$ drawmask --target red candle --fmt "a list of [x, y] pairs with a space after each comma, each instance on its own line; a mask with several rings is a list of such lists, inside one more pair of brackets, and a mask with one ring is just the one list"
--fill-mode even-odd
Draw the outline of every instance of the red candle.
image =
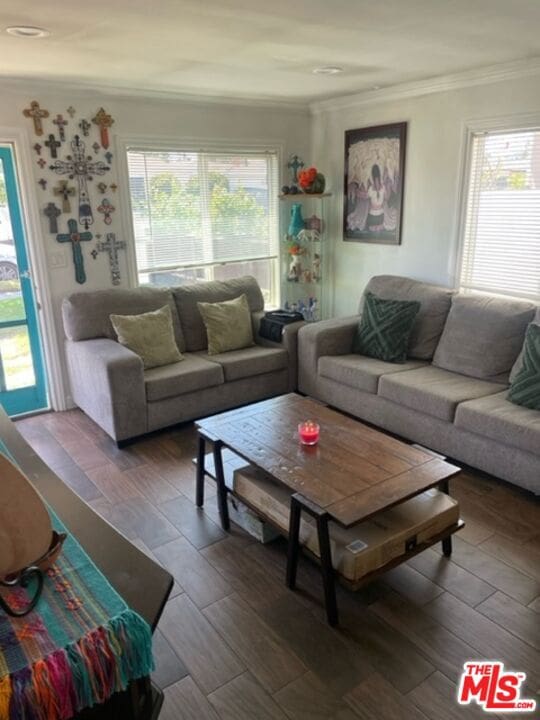
[[307, 420], [298, 424], [298, 432], [301, 443], [305, 445], [314, 445], [318, 442], [320, 431], [320, 426], [315, 422], [311, 420]]

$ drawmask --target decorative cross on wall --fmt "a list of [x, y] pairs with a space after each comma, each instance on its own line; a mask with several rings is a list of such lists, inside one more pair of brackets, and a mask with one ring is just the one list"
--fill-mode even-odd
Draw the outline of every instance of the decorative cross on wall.
[[47, 184], [47, 180], [43, 178], [41, 178], [38, 182], [44, 191], [45, 189], [46, 191]]
[[59, 135], [61, 142], [65, 142], [65, 126], [69, 123], [64, 119], [62, 114], [57, 114], [56, 118], [52, 122], [58, 127]]
[[69, 106], [66, 111], [70, 116], [72, 118], [73, 118], [76, 112], [75, 108], [73, 106]]
[[69, 186], [68, 180], [60, 180], [57, 185], [53, 190], [54, 195], [58, 197], [62, 197], [62, 211], [65, 213], [71, 213], [71, 209], [70, 196], [74, 196], [76, 192], [75, 186]]
[[47, 217], [49, 221], [49, 231], [52, 235], [58, 233], [58, 225], [57, 218], [62, 212], [53, 202], [49, 202], [44, 210], [44, 213]]
[[79, 122], [79, 127], [81, 130], [83, 134], [83, 136], [87, 137], [89, 135], [89, 131], [91, 127], [91, 124], [85, 119], [84, 119]]
[[92, 209], [90, 204], [87, 184], [88, 180], [92, 180], [94, 175], [102, 175], [111, 168], [101, 161], [92, 161], [92, 157], [85, 155], [85, 144], [77, 134], [71, 144], [72, 154], [67, 156], [67, 161], [62, 161], [58, 160], [49, 167], [58, 174], [68, 175], [70, 179], [76, 178], [78, 186], [79, 204], [79, 222], [87, 229], [93, 222], [93, 218]]
[[34, 100], [30, 103], [30, 107], [23, 110], [23, 114], [25, 117], [32, 118], [34, 125], [34, 130], [36, 135], [40, 136], [43, 134], [43, 130], [42, 119], [49, 117], [49, 111], [40, 108], [39, 102]]
[[42, 170], [47, 164], [47, 163], [43, 158], [39, 158], [37, 161], [37, 163]]
[[48, 147], [51, 155], [52, 160], [57, 158], [57, 148], [61, 147], [61, 142], [57, 141], [54, 135], [50, 134], [44, 144]]
[[100, 134], [101, 144], [104, 149], [107, 150], [109, 146], [109, 141], [108, 128], [110, 128], [114, 122], [113, 118], [108, 114], [106, 112], [102, 106], [92, 120], [92, 122], [100, 127]]
[[100, 145], [97, 141], [93, 143], [92, 147], [94, 151], [94, 152], [96, 155], [99, 151], [101, 146]]
[[298, 170], [303, 167], [304, 167], [304, 163], [299, 156], [295, 154], [291, 156], [287, 165], [287, 169], [291, 170], [292, 178], [292, 182], [295, 183], [298, 181]]
[[40, 154], [41, 156], [42, 145], [38, 143], [33, 144], [33, 148], [39, 156]]
[[121, 281], [118, 258], [118, 250], [124, 250], [126, 246], [126, 241], [117, 241], [115, 233], [107, 233], [106, 237], [106, 241], [97, 243], [97, 250], [100, 252], [107, 252], [109, 256], [109, 260], [111, 273], [111, 280], [113, 285], [118, 285]]
[[103, 199], [100, 205], [97, 209], [104, 217], [104, 223], [109, 226], [112, 222], [111, 214], [115, 211], [115, 208], [110, 202], [107, 198], [103, 198]]
[[68, 228], [69, 232], [64, 234], [58, 234], [56, 238], [58, 242], [63, 243], [70, 242], [72, 246], [73, 261], [75, 268], [75, 279], [77, 283], [82, 284], [86, 282], [86, 275], [84, 265], [84, 259], [81, 246], [81, 241], [91, 241], [93, 236], [91, 232], [85, 232], [79, 233], [76, 219], [70, 219], [68, 222]]
[[105, 194], [106, 191], [108, 186], [107, 185], [107, 184], [103, 182], [99, 182], [97, 185], [97, 187], [99, 191], [101, 194]]

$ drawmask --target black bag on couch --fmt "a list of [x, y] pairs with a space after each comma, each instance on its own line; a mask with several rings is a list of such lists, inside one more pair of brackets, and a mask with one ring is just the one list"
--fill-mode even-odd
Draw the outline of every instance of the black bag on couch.
[[305, 320], [303, 314], [299, 312], [280, 310], [266, 312], [260, 322], [259, 331], [259, 335], [263, 338], [276, 342], [281, 342], [283, 331], [285, 326], [292, 323]]

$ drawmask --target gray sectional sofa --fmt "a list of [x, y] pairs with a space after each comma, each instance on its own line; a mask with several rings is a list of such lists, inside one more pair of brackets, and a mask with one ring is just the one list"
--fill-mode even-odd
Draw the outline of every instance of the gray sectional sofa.
[[[127, 290], [118, 289], [74, 294], [64, 299], [62, 308], [68, 368], [74, 402], [119, 443], [172, 424], [205, 416], [230, 408], [294, 390], [297, 378], [296, 343], [298, 329], [304, 323], [295, 323], [286, 327], [281, 344], [262, 339], [258, 333], [259, 322], [264, 313], [264, 299], [256, 280], [247, 276], [228, 281], [205, 282], [170, 288], [139, 288]], [[167, 304], [171, 307], [177, 345], [184, 358], [181, 362], [145, 370], [139, 356], [117, 342], [110, 320], [110, 314], [134, 315], [155, 310]], [[255, 346], [216, 355], [208, 356], [206, 331], [196, 302], [219, 302], [237, 297], [246, 293], [252, 315]]]
[[540, 313], [533, 304], [485, 296], [456, 294], [452, 290], [394, 276], [377, 276], [369, 282], [366, 289], [383, 298], [402, 300], [418, 300], [421, 304], [409, 343], [408, 358], [404, 364], [393, 364], [352, 353], [353, 341], [360, 315], [325, 321], [301, 328], [298, 337], [298, 385], [300, 391], [370, 423], [462, 462], [540, 494], [540, 412], [515, 405], [507, 400], [509, 375], [522, 347], [526, 328]]

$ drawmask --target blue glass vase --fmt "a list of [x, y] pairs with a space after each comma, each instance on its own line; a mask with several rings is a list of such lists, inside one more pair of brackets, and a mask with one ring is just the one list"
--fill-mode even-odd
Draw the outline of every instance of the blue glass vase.
[[291, 207], [291, 216], [290, 223], [288, 229], [288, 235], [294, 237], [298, 235], [300, 231], [304, 229], [305, 225], [304, 220], [302, 216], [302, 207], [300, 203], [294, 203]]

